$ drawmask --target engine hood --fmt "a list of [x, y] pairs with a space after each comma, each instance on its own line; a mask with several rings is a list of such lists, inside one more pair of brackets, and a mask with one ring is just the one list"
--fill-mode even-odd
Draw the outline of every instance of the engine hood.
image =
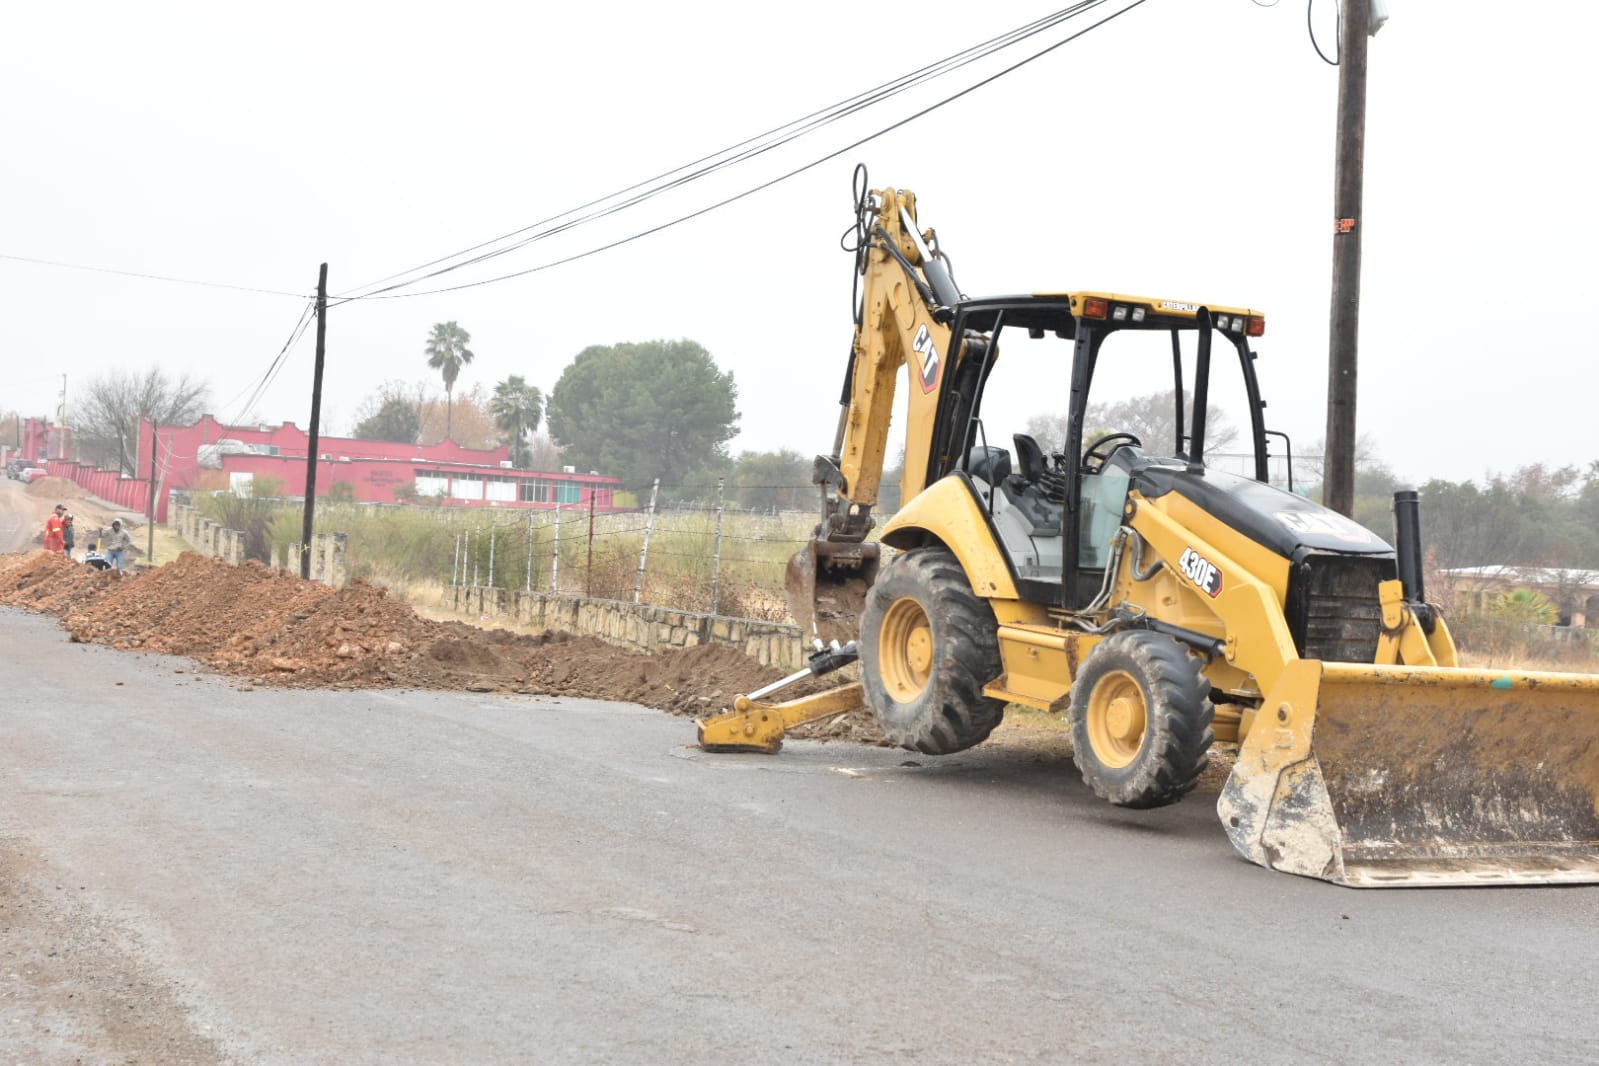
[[1392, 555], [1394, 549], [1375, 533], [1341, 514], [1305, 498], [1253, 479], [1214, 470], [1194, 470], [1179, 461], [1154, 461], [1136, 464], [1131, 472], [1132, 486], [1147, 498], [1154, 499], [1175, 491], [1234, 529], [1283, 557], [1293, 559], [1304, 550], [1362, 555]]

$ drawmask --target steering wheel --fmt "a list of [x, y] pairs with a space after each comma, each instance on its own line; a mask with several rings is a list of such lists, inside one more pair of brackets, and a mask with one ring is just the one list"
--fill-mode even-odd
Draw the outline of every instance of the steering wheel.
[[1085, 451], [1082, 458], [1082, 469], [1088, 473], [1100, 472], [1112, 454], [1121, 447], [1126, 446], [1142, 447], [1141, 439], [1132, 433], [1120, 432], [1105, 435], [1092, 442]]

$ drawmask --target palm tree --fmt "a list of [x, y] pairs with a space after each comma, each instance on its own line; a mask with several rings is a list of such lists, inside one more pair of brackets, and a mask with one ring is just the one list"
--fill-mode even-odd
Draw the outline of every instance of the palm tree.
[[527, 436], [538, 429], [542, 417], [543, 399], [539, 388], [527, 384], [522, 376], [512, 375], [496, 385], [490, 408], [497, 424], [505, 433], [511, 442], [513, 463], [520, 469], [527, 466], [528, 450]]
[[1489, 606], [1490, 613], [1511, 623], [1523, 626], [1544, 625], [1554, 625], [1558, 623], [1560, 614], [1558, 606], [1541, 593], [1527, 588], [1517, 588], [1510, 592], [1499, 596]]
[[447, 415], [446, 438], [452, 439], [451, 409], [453, 397], [453, 388], [462, 366], [471, 363], [475, 354], [465, 346], [470, 343], [470, 335], [454, 321], [434, 324], [425, 346], [429, 367], [441, 371], [447, 395]]

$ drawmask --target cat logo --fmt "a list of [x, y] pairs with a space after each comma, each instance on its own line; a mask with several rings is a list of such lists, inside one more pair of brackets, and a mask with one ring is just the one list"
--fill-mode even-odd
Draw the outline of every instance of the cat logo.
[[921, 363], [918, 374], [923, 394], [930, 394], [937, 388], [941, 366], [941, 361], [928, 328], [924, 323], [918, 330], [913, 343], [914, 350], [921, 356]]
[[1212, 598], [1217, 597], [1222, 590], [1223, 578], [1219, 569], [1212, 563], [1191, 548], [1187, 548], [1178, 560], [1178, 569], [1204, 592]]

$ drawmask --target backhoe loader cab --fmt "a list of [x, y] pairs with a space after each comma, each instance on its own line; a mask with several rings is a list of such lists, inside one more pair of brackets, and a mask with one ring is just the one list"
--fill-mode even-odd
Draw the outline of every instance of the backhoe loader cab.
[[[941, 390], [924, 475], [926, 485], [953, 474], [967, 478], [1025, 598], [1072, 611], [1088, 608], [1102, 587], [1130, 488], [1137, 483], [1147, 497], [1183, 490], [1226, 513], [1275, 544], [1291, 531], [1337, 530], [1335, 550], [1357, 545], [1360, 554], [1393, 556], [1392, 549], [1371, 533], [1309, 502], [1268, 487], [1272, 457], [1250, 340], [1264, 334], [1265, 318], [1258, 312], [1104, 293], [1079, 293], [961, 300], [953, 309], [951, 329], [976, 355], [960, 360]], [[1165, 413], [1170, 438], [1145, 440], [1118, 425], [1092, 426], [1089, 406], [1102, 394], [1101, 381], [1143, 394], [1168, 391], [1173, 409]], [[1043, 442], [1020, 432], [1019, 412], [1051, 407], [1067, 411], [1063, 437]], [[1206, 438], [1223, 411], [1234, 415], [1228, 433], [1244, 437], [1222, 461], [1231, 469], [1213, 468]], [[991, 393], [1001, 394], [1002, 423], [986, 418]], [[1312, 537], [1316, 547], [1328, 547], [1325, 537]]]
[[[1269, 482], [1273, 460], [1251, 342], [1265, 333], [1265, 316], [1245, 307], [1092, 291], [977, 298], [962, 295], [933, 231], [919, 229], [913, 193], [868, 189], [857, 174], [858, 305], [833, 451], [815, 461], [823, 508], [813, 541], [791, 564], [790, 605], [805, 626], [819, 585], [842, 578], [867, 587], [859, 617], [859, 687], [773, 706], [747, 700], [734, 714], [702, 723], [702, 743], [774, 751], [784, 727], [863, 698], [892, 742], [927, 754], [951, 754], [985, 740], [1013, 703], [1067, 716], [1075, 763], [1087, 786], [1114, 805], [1137, 808], [1173, 803], [1196, 787], [1217, 739], [1240, 745], [1217, 809], [1237, 851], [1259, 865], [1351, 885], [1599, 881], [1599, 677], [1459, 668], [1447, 624], [1425, 597], [1417, 494], [1396, 495], [1394, 545], [1341, 515]], [[1125, 426], [1091, 426], [1091, 400], [1119, 387], [1136, 396], [1171, 389], [1169, 440], [1143, 439]], [[870, 539], [895, 395], [904, 396], [906, 454], [900, 510], [882, 526], [880, 542], [896, 551], [885, 563]], [[1037, 440], [1020, 431], [1032, 413], [1066, 411], [1060, 439]], [[1236, 440], [1223, 455], [1217, 411], [1225, 411]]]

